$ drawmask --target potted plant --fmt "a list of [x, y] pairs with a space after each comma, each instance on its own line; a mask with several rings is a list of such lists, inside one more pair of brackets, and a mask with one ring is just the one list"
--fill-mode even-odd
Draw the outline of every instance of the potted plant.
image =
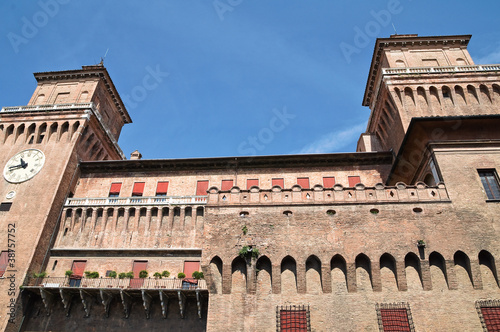
[[108, 276], [111, 278], [116, 278], [117, 276], [117, 272], [113, 270], [109, 272]]
[[156, 279], [160, 279], [162, 278], [162, 274], [159, 272], [155, 272], [153, 275], [154, 278]]
[[183, 272], [179, 272], [177, 275], [178, 278], [181, 279], [185, 278], [186, 276]]
[[65, 272], [65, 276], [69, 278], [69, 276], [70, 278], [72, 274], [73, 276], [73, 271], [72, 270], [68, 270]]
[[119, 273], [118, 277], [119, 279], [123, 279], [127, 277], [125, 276], [128, 275], [124, 272], [120, 272], [122, 273]]
[[127, 272], [125, 276], [127, 278], [132, 279], [134, 278], [134, 274], [131, 270], [130, 272]]
[[192, 277], [198, 280], [201, 279], [205, 278], [204, 277], [204, 276], [203, 272], [198, 271], [194, 271], [192, 274]]
[[164, 271], [163, 271], [161, 275], [166, 278], [168, 278], [170, 276], [170, 272], [166, 270]]
[[426, 246], [426, 245], [425, 241], [421, 239], [422, 240], [418, 240], [417, 242], [417, 246], [419, 247], [423, 247], [422, 248]]
[[139, 273], [139, 278], [142, 278], [143, 279], [148, 277], [148, 272], [145, 270], [141, 270]]

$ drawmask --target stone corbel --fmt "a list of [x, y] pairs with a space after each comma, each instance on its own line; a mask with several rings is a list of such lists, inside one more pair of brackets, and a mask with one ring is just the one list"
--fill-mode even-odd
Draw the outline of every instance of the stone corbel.
[[124, 310], [125, 316], [125, 318], [129, 318], [131, 308], [132, 304], [132, 300], [130, 296], [122, 289], [120, 290], [120, 294]]
[[179, 290], [177, 291], [178, 295], [179, 305], [180, 310], [180, 314], [181, 318], [184, 318], [186, 302], [186, 296], [182, 293], [183, 292]]
[[92, 296], [88, 293], [82, 289], [80, 289], [80, 295], [83, 306], [85, 313], [85, 317], [89, 317], [92, 304]]
[[201, 320], [202, 317], [202, 302], [203, 298], [202, 295], [198, 289], [197, 288], [196, 293], [197, 307], [198, 311], [198, 315]]
[[40, 288], [40, 294], [45, 307], [47, 316], [48, 316], [51, 314], [51, 310], [54, 303], [54, 294], [42, 288]]
[[65, 310], [66, 316], [67, 318], [69, 315], [73, 295], [74, 294], [62, 288], [59, 289], [59, 290], [62, 302]]
[[141, 292], [142, 294], [143, 304], [146, 314], [146, 318], [149, 319], [150, 317], [150, 311], [152, 299], [151, 295], [146, 292], [146, 290], [142, 290]]
[[109, 317], [110, 303], [112, 302], [113, 296], [111, 293], [107, 292], [102, 289], [100, 289], [100, 291], [101, 303], [103, 304], [106, 317]]
[[159, 294], [162, 311], [162, 314], [163, 318], [167, 318], [167, 314], [168, 304], [169, 297], [161, 290], [159, 290]]

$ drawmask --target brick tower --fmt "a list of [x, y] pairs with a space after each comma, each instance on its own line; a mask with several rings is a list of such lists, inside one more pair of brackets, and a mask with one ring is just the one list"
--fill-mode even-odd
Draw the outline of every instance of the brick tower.
[[[40, 273], [43, 266], [45, 266], [49, 248], [57, 231], [57, 223], [64, 200], [71, 193], [71, 189], [77, 180], [78, 164], [81, 160], [117, 160], [124, 159], [117, 142], [122, 126], [131, 120], [105, 68], [101, 65], [85, 66], [80, 70], [35, 73], [38, 85], [27, 106], [1, 108], [0, 117], [0, 165], [2, 165], [4, 178], [0, 184], [1, 206], [0, 219], [4, 227], [0, 231], [2, 255], [1, 259], [8, 262], [6, 271], [1, 271], [11, 282], [3, 282], [0, 286], [1, 297], [0, 306], [6, 310], [0, 313], [0, 330], [12, 328], [17, 324], [8, 323], [9, 320], [19, 322], [23, 311], [19, 308], [10, 310], [9, 305], [18, 299], [20, 286], [27, 274]], [[6, 315], [7, 311], [13, 315]]]

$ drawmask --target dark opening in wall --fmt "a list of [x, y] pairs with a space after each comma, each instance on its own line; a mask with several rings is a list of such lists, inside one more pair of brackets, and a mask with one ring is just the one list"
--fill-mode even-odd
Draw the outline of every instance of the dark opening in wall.
[[12, 203], [10, 202], [3, 202], [1, 203], [0, 204], [0, 211], [9, 211], [12, 205]]

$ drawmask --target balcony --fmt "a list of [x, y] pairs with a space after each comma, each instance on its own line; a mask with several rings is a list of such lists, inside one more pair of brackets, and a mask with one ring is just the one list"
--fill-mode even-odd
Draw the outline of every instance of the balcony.
[[382, 71], [383, 75], [392, 75], [415, 74], [431, 74], [435, 73], [439, 74], [448, 73], [454, 73], [477, 72], [495, 72], [500, 71], [500, 64], [492, 64], [490, 65], [475, 65], [453, 66], [426, 67], [413, 67], [391, 68], [383, 68]]
[[184, 205], [206, 205], [207, 201], [207, 196], [156, 196], [154, 197], [116, 197], [94, 198], [69, 198], [66, 200], [65, 207], [78, 207], [101, 206], [155, 206]]
[[184, 318], [186, 302], [191, 299], [196, 301], [199, 319], [201, 319], [203, 298], [208, 296], [208, 291], [206, 281], [202, 279], [198, 280], [191, 278], [180, 279], [166, 278], [162, 279], [146, 278], [121, 279], [109, 278], [98, 278], [94, 279], [88, 278], [46, 277], [44, 278], [27, 278], [22, 290], [40, 295], [48, 315], [52, 312], [55, 301], [61, 300], [68, 315], [73, 297], [79, 297], [85, 311], [86, 317], [90, 317], [91, 303], [97, 299], [103, 304], [105, 315], [109, 316], [110, 303], [115, 299], [122, 303], [126, 319], [128, 318], [133, 302], [139, 300], [144, 308], [147, 317], [149, 319], [152, 301], [160, 304], [163, 317], [167, 318], [168, 299], [178, 301], [181, 318]]

